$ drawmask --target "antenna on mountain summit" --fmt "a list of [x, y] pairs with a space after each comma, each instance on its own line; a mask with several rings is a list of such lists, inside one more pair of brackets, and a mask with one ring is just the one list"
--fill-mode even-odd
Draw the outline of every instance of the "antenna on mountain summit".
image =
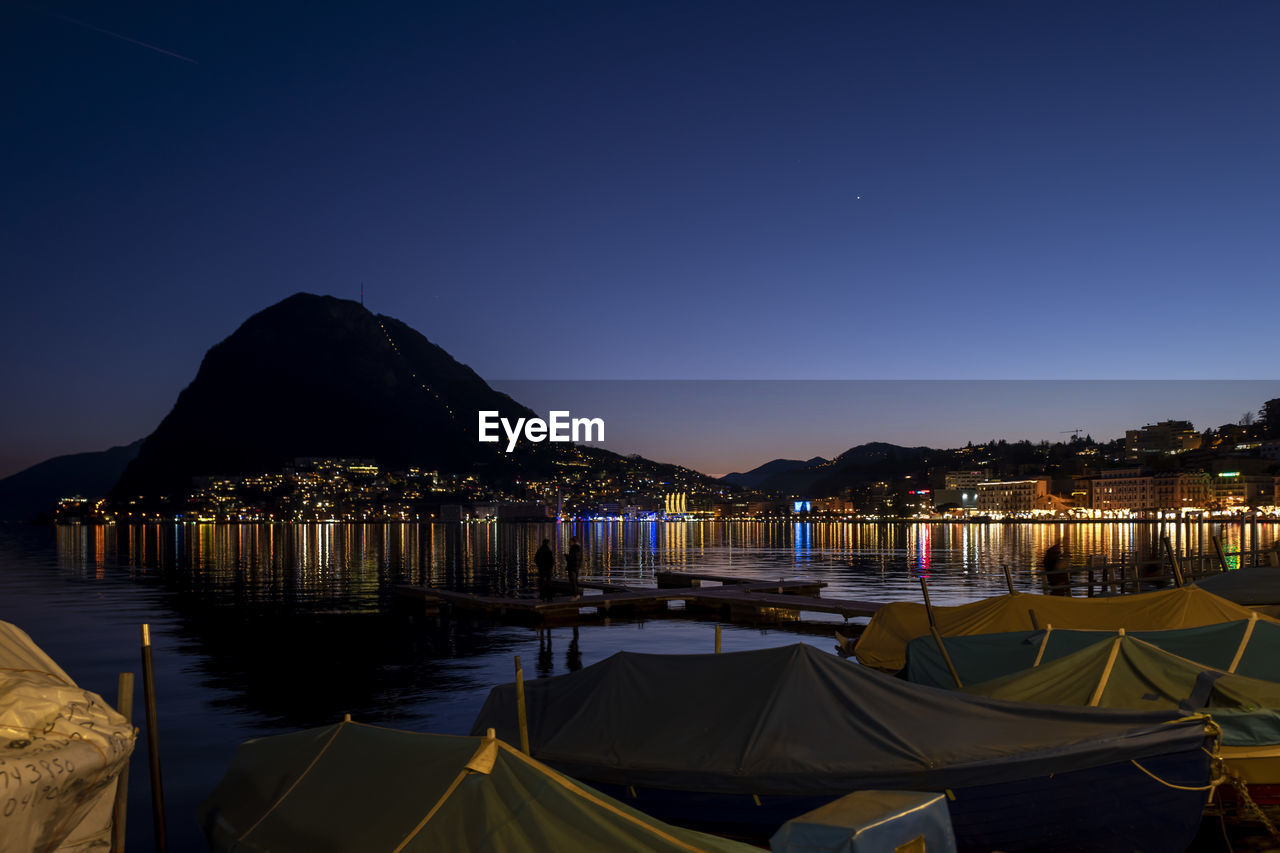
[[362, 280], [360, 288], [360, 301], [363, 308], [364, 305], [364, 284]]

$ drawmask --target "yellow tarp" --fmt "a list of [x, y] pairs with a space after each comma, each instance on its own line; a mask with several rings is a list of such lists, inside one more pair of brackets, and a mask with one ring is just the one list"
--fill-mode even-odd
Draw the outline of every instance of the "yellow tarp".
[[[1077, 598], [1021, 593], [999, 596], [957, 606], [934, 606], [934, 614], [942, 636], [956, 636], [1030, 630], [1052, 624], [1054, 628], [1089, 630], [1112, 630], [1143, 631], [1195, 627], [1249, 618], [1252, 610], [1194, 586], [1134, 595], [1102, 598]], [[922, 603], [896, 602], [880, 607], [857, 643], [854, 651], [860, 663], [890, 671], [902, 669], [906, 663], [905, 652], [908, 641], [929, 634], [928, 612]], [[1280, 624], [1280, 620], [1260, 615], [1262, 620]]]

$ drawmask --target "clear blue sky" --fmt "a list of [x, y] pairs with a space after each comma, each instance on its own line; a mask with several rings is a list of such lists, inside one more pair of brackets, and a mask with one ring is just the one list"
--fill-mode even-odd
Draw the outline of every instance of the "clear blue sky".
[[[68, 0], [0, 8], [0, 57], [4, 80], [0, 269], [6, 308], [0, 315], [0, 476], [56, 453], [104, 448], [148, 434], [193, 376], [204, 352], [252, 313], [299, 290], [356, 298], [363, 280], [371, 308], [404, 320], [489, 379], [1274, 378], [1280, 218], [1279, 4], [1143, 2], [731, 2], [359, 3], [102, 3]], [[1169, 406], [1137, 420], [1185, 416]], [[797, 452], [781, 445], [758, 460]], [[1235, 403], [1214, 422], [1239, 418]]]

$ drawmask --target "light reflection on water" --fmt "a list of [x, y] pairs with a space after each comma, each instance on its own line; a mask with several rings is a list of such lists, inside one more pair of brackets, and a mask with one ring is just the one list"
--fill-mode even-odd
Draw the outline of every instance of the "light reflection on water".
[[[1143, 524], [1007, 525], [916, 524], [912, 525], [781, 522], [603, 522], [579, 524], [455, 524], [167, 525], [41, 528], [0, 525], [0, 618], [24, 629], [81, 684], [114, 702], [117, 672], [139, 670], [138, 625], [150, 622], [155, 646], [160, 734], [172, 850], [204, 849], [191, 813], [220, 777], [236, 746], [245, 739], [331, 722], [343, 716], [417, 730], [464, 733], [491, 686], [511, 679], [514, 655], [521, 655], [529, 677], [555, 675], [598, 661], [621, 649], [670, 653], [711, 651], [713, 622], [655, 620], [555, 629], [541, 641], [531, 629], [415, 615], [393, 605], [391, 590], [396, 583], [425, 583], [490, 594], [533, 594], [532, 556], [542, 538], [551, 538], [562, 554], [571, 534], [582, 538], [586, 554], [584, 578], [651, 586], [658, 570], [679, 570], [770, 579], [800, 575], [827, 582], [823, 595], [881, 601], [920, 598], [918, 578], [927, 576], [935, 603], [956, 603], [1004, 591], [1007, 564], [1019, 589], [1039, 589], [1042, 551], [1062, 536], [1078, 568], [1093, 554], [1109, 562], [1150, 556], [1164, 531], [1185, 553], [1208, 549], [1209, 528], [1166, 526], [1162, 532]], [[831, 635], [725, 625], [726, 652], [802, 641], [830, 651]], [[129, 845], [152, 846], [145, 746], [139, 746], [130, 793]], [[1239, 546], [1238, 526], [1215, 528], [1229, 551]], [[1260, 543], [1266, 548], [1275, 532], [1263, 527]]]
[[[247, 602], [288, 602], [302, 607], [328, 605], [347, 610], [377, 610], [386, 605], [394, 583], [420, 583], [492, 595], [532, 595], [535, 584], [532, 556], [542, 538], [550, 538], [562, 554], [571, 534], [582, 539], [587, 557], [583, 578], [652, 587], [656, 571], [673, 570], [769, 579], [802, 575], [827, 582], [827, 595], [881, 601], [918, 596], [918, 578], [926, 577], [937, 602], [961, 602], [1005, 590], [1004, 566], [1010, 568], [1017, 588], [1040, 589], [1039, 561], [1047, 547], [1062, 538], [1078, 571], [1091, 559], [1109, 563], [1157, 558], [1160, 536], [1167, 535], [1181, 554], [1213, 556], [1210, 535], [1218, 535], [1229, 552], [1238, 548], [1242, 531], [1238, 525], [1130, 524], [874, 524], [876, 523], [742, 522], [594, 522], [567, 524], [199, 524], [57, 528], [56, 544], [59, 566], [102, 578], [107, 569], [125, 569], [135, 575], [184, 573], [183, 582], [212, 596]], [[1260, 526], [1259, 547], [1269, 547], [1275, 536], [1275, 525]], [[1245, 530], [1245, 548], [1252, 548], [1251, 531]]]

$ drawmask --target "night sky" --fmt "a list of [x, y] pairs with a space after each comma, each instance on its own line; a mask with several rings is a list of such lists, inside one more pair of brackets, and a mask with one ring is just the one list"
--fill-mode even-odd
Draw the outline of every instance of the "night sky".
[[[149, 434], [196, 371], [203, 353], [253, 313], [299, 290], [354, 298], [410, 324], [489, 380], [540, 379], [1274, 379], [1280, 245], [1280, 3], [902, 2], [369, 3], [100, 3], [69, 0], [0, 8], [0, 59], [4, 73], [0, 265], [5, 301], [0, 317], [0, 477], [56, 453], [101, 449]], [[1052, 424], [1024, 423], [1064, 386], [1038, 381], [1017, 386], [1026, 396], [980, 407], [989, 419], [941, 431], [953, 420], [934, 410], [939, 445], [1006, 437], [1054, 438], [1050, 426], [1114, 438], [1115, 400], [1090, 395]], [[793, 432], [736, 433], [740, 463], [699, 457], [675, 424], [648, 432], [643, 452], [724, 473], [813, 445], [813, 418], [795, 418]], [[1223, 385], [1220, 409], [1198, 416], [1214, 387], [1162, 384], [1169, 397], [1124, 425], [1185, 416], [1202, 428], [1232, 421], [1280, 392], [1274, 382]], [[913, 445], [904, 434], [833, 436], [827, 455], [872, 437]], [[638, 403], [646, 412], [666, 405], [662, 390]]]

